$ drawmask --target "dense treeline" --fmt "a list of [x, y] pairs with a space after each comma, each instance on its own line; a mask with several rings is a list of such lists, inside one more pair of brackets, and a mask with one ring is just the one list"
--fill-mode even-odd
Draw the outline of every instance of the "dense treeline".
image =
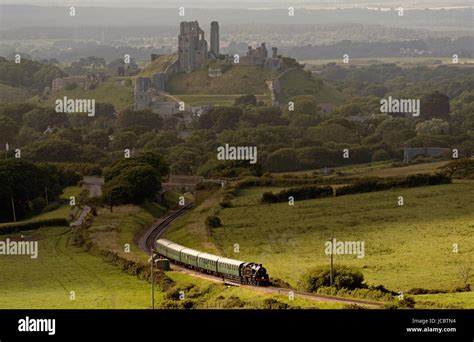
[[9, 61], [2, 57], [0, 57], [0, 82], [15, 87], [23, 87], [38, 92], [42, 92], [46, 86], [51, 88], [52, 80], [59, 77], [63, 77], [67, 74], [57, 66], [48, 64], [44, 64], [34, 61], [25, 58], [21, 60], [21, 63], [16, 63], [13, 61]]
[[167, 175], [169, 171], [167, 166], [160, 155], [148, 152], [141, 154], [134, 158], [118, 160], [104, 170], [104, 175], [105, 183], [102, 196], [103, 203], [109, 206], [112, 210], [113, 206], [121, 204], [134, 203], [136, 204], [141, 203], [148, 199], [151, 200], [155, 199], [158, 193], [161, 189], [161, 182], [163, 177]]
[[14, 202], [16, 218], [19, 219], [29, 214], [37, 213], [45, 208], [47, 204], [46, 195], [49, 202], [57, 201], [63, 188], [70, 185], [74, 185], [80, 180], [80, 176], [71, 170], [64, 170], [57, 166], [45, 163], [32, 163], [25, 160], [13, 158], [9, 158], [5, 160], [0, 160], [0, 221], [12, 221], [13, 217], [12, 206], [12, 200]]
[[302, 200], [318, 198], [327, 197], [333, 196], [334, 189], [330, 186], [324, 186], [320, 187], [316, 186], [305, 186], [307, 187], [293, 188], [283, 190], [276, 194], [272, 192], [266, 192], [262, 195], [261, 202], [264, 203], [270, 203], [285, 202], [289, 201], [290, 196], [295, 200]]
[[335, 190], [335, 196], [341, 196], [351, 194], [363, 193], [387, 190], [394, 188], [409, 188], [414, 187], [447, 184], [451, 183], [451, 178], [443, 174], [439, 173], [434, 175], [426, 174], [411, 175], [403, 178], [382, 179], [374, 178], [370, 178], [366, 179], [362, 178], [358, 180], [353, 184], [341, 187]]
[[[288, 202], [291, 196], [295, 200], [302, 200], [362, 193], [380, 191], [398, 188], [407, 188], [445, 184], [449, 184], [452, 180], [450, 176], [444, 173], [437, 173], [433, 175], [429, 174], [417, 174], [404, 177], [388, 178], [365, 178], [347, 179], [346, 181], [353, 183], [335, 189], [329, 185], [323, 186], [308, 185], [300, 187], [295, 187], [283, 190], [277, 193], [270, 192], [266, 192], [261, 195], [261, 203], [269, 203]], [[261, 182], [252, 183], [248, 181], [245, 183], [240, 183], [236, 189], [251, 186], [266, 186]], [[341, 182], [344, 180], [338, 180]]]
[[[92, 117], [79, 113], [56, 113], [53, 108], [42, 107], [32, 104], [0, 104], [0, 146], [10, 145], [9, 156], [13, 156], [15, 148], [21, 149], [22, 158], [33, 161], [89, 163], [104, 167], [116, 160], [123, 159], [125, 149], [134, 155], [144, 151], [152, 151], [163, 156], [172, 174], [198, 174], [208, 177], [260, 176], [266, 172], [280, 172], [317, 169], [378, 161], [402, 161], [404, 147], [441, 147], [458, 149], [460, 158], [474, 153], [474, 100], [472, 71], [455, 67], [419, 68], [402, 69], [395, 65], [385, 64], [361, 68], [343, 68], [333, 65], [324, 66], [320, 77], [329, 79], [345, 93], [351, 93], [351, 89], [368, 91], [366, 95], [350, 97], [338, 106], [328, 109], [311, 95], [290, 96], [295, 108], [291, 110], [284, 102], [281, 107], [267, 106], [250, 93], [237, 99], [233, 106], [218, 106], [191, 120], [184, 120], [182, 114], [161, 118], [149, 110], [135, 111], [128, 108], [118, 111], [110, 103], [96, 103], [96, 115]], [[387, 96], [405, 95], [409, 99], [421, 99], [420, 117], [407, 116], [402, 113], [382, 114], [380, 100]], [[217, 160], [217, 148], [226, 145], [257, 147], [257, 164], [250, 164], [248, 160]]]

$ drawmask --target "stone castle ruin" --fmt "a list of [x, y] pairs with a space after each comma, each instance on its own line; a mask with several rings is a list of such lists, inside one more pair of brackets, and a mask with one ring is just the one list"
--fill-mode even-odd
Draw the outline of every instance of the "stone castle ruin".
[[[166, 84], [170, 77], [179, 72], [184, 72], [189, 73], [206, 66], [209, 60], [223, 59], [233, 63], [233, 56], [224, 56], [220, 54], [219, 24], [216, 20], [210, 23], [210, 49], [208, 49], [208, 44], [205, 38], [205, 33], [200, 27], [198, 21], [180, 22], [180, 32], [178, 36], [178, 51], [176, 60], [171, 63], [163, 72], [159, 72], [150, 77], [136, 77], [134, 90], [135, 110], [141, 110], [149, 108], [159, 114], [170, 115], [179, 112], [177, 103], [169, 102], [159, 102], [158, 97], [165, 94]], [[277, 54], [277, 48], [273, 46], [270, 58], [264, 42], [259, 47], [255, 48], [249, 47], [246, 55], [239, 58], [239, 65], [248, 66], [256, 66], [265, 68], [274, 71], [278, 70], [282, 64], [282, 60]], [[275, 94], [279, 88], [279, 83], [266, 83], [272, 94], [272, 102], [276, 103], [275, 98]], [[222, 76], [221, 68], [208, 68], [208, 77], [218, 77]], [[158, 58], [154, 54], [152, 60]]]
[[105, 80], [105, 75], [101, 73], [94, 74], [89, 74], [85, 76], [74, 76], [58, 78], [53, 79], [52, 84], [52, 91], [55, 92], [66, 88], [72, 86], [77, 86], [84, 90], [89, 90], [101, 83]]
[[239, 63], [243, 65], [259, 66], [274, 71], [278, 70], [281, 66], [282, 62], [280, 58], [278, 57], [277, 52], [277, 47], [272, 47], [272, 56], [268, 58], [268, 52], [265, 43], [262, 43], [258, 48], [252, 48], [252, 46], [249, 46], [246, 55], [241, 57]]

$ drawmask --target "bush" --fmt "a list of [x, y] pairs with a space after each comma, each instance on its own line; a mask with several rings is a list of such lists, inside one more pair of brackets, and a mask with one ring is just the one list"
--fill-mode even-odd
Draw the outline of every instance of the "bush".
[[276, 203], [277, 201], [277, 196], [271, 192], [264, 192], [261, 198], [261, 202], [264, 203]]
[[36, 212], [41, 210], [46, 206], [46, 202], [45, 199], [41, 197], [38, 197], [31, 201], [32, 210]]
[[211, 228], [216, 228], [221, 226], [221, 222], [219, 217], [215, 216], [208, 216], [205, 221], [205, 223], [206, 227]]
[[288, 309], [288, 307], [289, 307], [287, 303], [279, 302], [278, 300], [271, 298], [266, 298], [263, 302], [263, 308], [268, 310], [269, 309], [277, 309], [279, 310], [284, 309]]
[[10, 234], [22, 231], [38, 229], [38, 228], [50, 226], [70, 226], [67, 220], [63, 218], [54, 218], [52, 219], [41, 220], [29, 222], [22, 222], [3, 224], [0, 227], [0, 234]]
[[383, 150], [384, 149], [379, 149], [374, 152], [372, 156], [372, 161], [384, 161], [390, 159], [390, 157], [387, 151]]
[[228, 309], [233, 308], [240, 308], [244, 307], [246, 303], [238, 297], [236, 296], [231, 296], [223, 301], [222, 306], [222, 308]]
[[[362, 273], [355, 269], [344, 266], [336, 266], [333, 270], [333, 286], [338, 290], [343, 288], [351, 290], [358, 288], [364, 288], [368, 287], [364, 283], [364, 277]], [[316, 267], [309, 270], [303, 275], [298, 283], [298, 288], [308, 292], [316, 292], [321, 287], [326, 287], [330, 286], [330, 271], [329, 267], [324, 266], [322, 267]]]
[[451, 183], [451, 179], [449, 176], [438, 173], [433, 175], [429, 174], [418, 174], [405, 177], [384, 179], [376, 178], [363, 178], [356, 180], [353, 184], [341, 187], [336, 190], [336, 196], [370, 192], [388, 190], [394, 188], [408, 188], [433, 185], [446, 184]]
[[226, 199], [225, 199], [218, 204], [223, 208], [231, 208], [232, 206], [232, 202], [230, 200]]
[[67, 90], [72, 90], [78, 87], [78, 84], [76, 83], [71, 83], [69, 84], [64, 87], [66, 91]]
[[266, 192], [262, 195], [261, 202], [264, 203], [269, 203], [284, 202], [288, 201], [291, 195], [295, 200], [302, 200], [327, 197], [333, 196], [334, 192], [332, 186], [304, 186], [297, 188], [292, 188], [285, 190], [283, 190], [275, 195], [271, 192]]

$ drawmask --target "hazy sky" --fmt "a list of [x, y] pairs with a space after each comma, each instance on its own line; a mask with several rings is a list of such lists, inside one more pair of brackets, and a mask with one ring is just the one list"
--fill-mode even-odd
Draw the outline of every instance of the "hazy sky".
[[222, 6], [229, 7], [233, 5], [237, 7], [241, 7], [245, 4], [252, 4], [252, 7], [269, 7], [286, 5], [290, 6], [291, 4], [301, 6], [323, 5], [334, 6], [347, 4], [364, 6], [368, 4], [393, 5], [406, 3], [407, 4], [425, 4], [427, 3], [441, 6], [458, 5], [462, 4], [471, 6], [474, 2], [473, 0], [362, 0], [285, 0], [191, 0], [130, 0], [126, 1], [122, 0], [0, 0], [0, 4], [26, 4], [47, 6], [50, 5], [63, 5], [70, 6], [74, 5], [81, 6], [103, 6], [126, 7], [150, 7], [161, 6], [174, 7], [182, 5], [186, 5], [196, 7], [218, 7]]

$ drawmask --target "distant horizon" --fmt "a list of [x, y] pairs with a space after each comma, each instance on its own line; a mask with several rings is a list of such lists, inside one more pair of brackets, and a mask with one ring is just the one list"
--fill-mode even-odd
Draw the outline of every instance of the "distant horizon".
[[366, 0], [362, 2], [355, 0], [296, 0], [292, 1], [282, 0], [243, 0], [239, 1], [231, 0], [204, 0], [206, 1], [194, 0], [175, 1], [167, 0], [145, 0], [125, 2], [118, 0], [77, 0], [72, 3], [68, 0], [51, 0], [47, 1], [41, 0], [0, 0], [0, 6], [6, 5], [11, 6], [33, 6], [50, 7], [67, 6], [96, 7], [135, 8], [173, 8], [182, 6], [193, 8], [237, 8], [262, 9], [279, 8], [291, 6], [298, 8], [318, 8], [325, 9], [342, 8], [389, 7], [404, 5], [408, 8], [428, 8], [473, 7], [472, 1], [464, 0], [450, 0], [446, 1], [426, 0], [417, 0], [414, 2], [411, 0]]

